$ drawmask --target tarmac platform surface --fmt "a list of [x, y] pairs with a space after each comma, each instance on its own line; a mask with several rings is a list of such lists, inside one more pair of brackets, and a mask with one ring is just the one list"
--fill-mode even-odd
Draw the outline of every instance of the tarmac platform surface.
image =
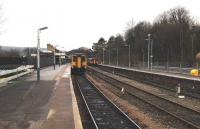
[[41, 80], [38, 82], [36, 79], [36, 72], [33, 73], [27, 76], [22, 77], [9, 83], [5, 86], [0, 88], [0, 129], [82, 129], [82, 126], [77, 104], [75, 94], [74, 96], [72, 81], [71, 83], [70, 69], [70, 65], [67, 64], [60, 67], [56, 67], [56, 70], [53, 70], [53, 67], [48, 67], [41, 70]]

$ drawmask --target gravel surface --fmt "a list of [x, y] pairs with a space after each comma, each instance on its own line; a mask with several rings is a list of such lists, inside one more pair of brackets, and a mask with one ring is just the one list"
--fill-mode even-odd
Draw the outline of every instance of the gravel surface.
[[[112, 92], [116, 95], [125, 100], [128, 100], [128, 102], [120, 105], [127, 105], [127, 103], [128, 103], [135, 106], [140, 109], [141, 109], [142, 112], [149, 117], [151, 118], [149, 119], [155, 121], [156, 125], [159, 123], [163, 126], [161, 126], [159, 125], [158, 129], [163, 128], [175, 128], [188, 129], [189, 127], [183, 123], [184, 122], [178, 120], [163, 112], [162, 112], [156, 108], [149, 105], [136, 98], [135, 98], [131, 95], [125, 94], [121, 96], [119, 89], [117, 89], [113, 86], [110, 85], [106, 83], [106, 87], [104, 89], [106, 88]], [[147, 128], [156, 128], [158, 127], [153, 127], [151, 124], [149, 125], [148, 124], [153, 122], [149, 122], [147, 125], [149, 126]], [[102, 82], [102, 86], [105, 82], [104, 81], [100, 81], [101, 84]], [[129, 106], [125, 106], [125, 109], [131, 107]], [[150, 120], [148, 119], [147, 121], [143, 118], [145, 121], [142, 121], [142, 123]], [[102, 80], [97, 78], [99, 80], [97, 81]], [[132, 109], [129, 109], [127, 112], [130, 110]], [[121, 103], [121, 99], [120, 102], [118, 103]]]
[[153, 118], [147, 114], [138, 108], [138, 107], [131, 104], [127, 101], [119, 97], [121, 96], [118, 90], [112, 88], [112, 93], [110, 90], [111, 87], [108, 87], [108, 85], [106, 85], [99, 80], [98, 81], [92, 77], [88, 75], [87, 76], [92, 82], [96, 84], [100, 90], [116, 104], [130, 117], [144, 129], [146, 128], [151, 129], [163, 129], [167, 128], [158, 121], [156, 120], [151, 119]]
[[[191, 98], [189, 97], [185, 97], [185, 99], [180, 99], [177, 94], [171, 91], [167, 90], [157, 87], [152, 86], [147, 84], [141, 83], [137, 81], [133, 80], [123, 77], [111, 74], [107, 72], [104, 72], [104, 74], [108, 75], [116, 79], [124, 82], [128, 84], [138, 88], [149, 92], [162, 97], [171, 101], [179, 104], [192, 109], [196, 111], [200, 112], [200, 100], [198, 99]], [[97, 69], [100, 71], [103, 71], [101, 70]]]

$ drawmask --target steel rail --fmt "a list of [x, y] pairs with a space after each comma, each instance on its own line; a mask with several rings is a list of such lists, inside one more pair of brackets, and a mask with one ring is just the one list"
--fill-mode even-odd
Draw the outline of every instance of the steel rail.
[[[165, 87], [162, 85], [155, 82], [150, 81], [146, 80], [143, 80], [135, 78], [128, 77], [127, 75], [119, 73], [120, 72], [116, 72], [115, 74], [120, 76], [125, 77], [129, 79], [137, 81], [148, 84], [154, 87], [156, 87], [167, 90], [172, 91], [172, 92], [176, 90], [174, 89], [172, 89]], [[182, 92], [183, 95], [193, 98], [198, 99], [200, 99], [200, 95], [197, 93], [193, 93], [193, 94], [185, 92]], [[145, 71], [135, 70], [137, 72], [146, 73], [150, 74], [149, 73], [156, 75], [157, 75], [159, 74], [155, 73], [149, 71]], [[171, 76], [174, 78], [180, 79], [191, 80], [186, 78], [188, 77], [184, 78], [186, 77], [181, 77], [179, 78], [175, 76]], [[193, 78], [193, 81], [200, 81], [196, 78]], [[114, 69], [110, 66], [106, 67], [112, 69]], [[121, 68], [122, 70], [126, 70], [128, 69], [122, 68]], [[166, 75], [166, 77], [171, 77], [168, 75]], [[133, 72], [135, 71], [130, 69], [130, 71], [134, 71]], [[121, 67], [117, 68], [118, 69], [121, 69], [120, 68]], [[163, 74], [160, 75], [164, 76]]]
[[168, 101], [182, 107], [192, 111], [198, 112], [196, 113], [200, 114], [200, 112], [198, 111], [196, 111], [192, 109], [179, 104], [174, 102], [162, 97], [152, 93], [139, 88], [134, 86], [135, 85], [131, 85], [125, 82], [118, 80], [117, 80], [109, 75], [106, 75], [106, 72], [102, 71], [103, 70], [100, 71], [93, 68], [88, 68], [95, 71], [103, 75], [113, 79], [116, 81], [119, 81], [117, 82], [122, 83], [129, 86], [129, 87], [134, 88], [141, 91], [156, 97], [158, 98], [165, 99], [163, 100]]
[[[108, 98], [93, 84], [95, 83], [93, 83], [89, 80], [86, 78], [85, 78], [88, 82], [93, 88], [93, 90], [94, 88], [96, 92], [97, 91], [103, 99], [104, 100], [109, 104], [107, 105], [112, 105], [108, 108], [112, 107], [112, 110], [118, 112], [117, 114], [121, 114], [121, 116], [124, 120], [127, 125], [127, 123], [132, 124], [128, 126], [131, 126], [133, 129], [133, 127], [137, 129], [142, 129], [132, 120], [118, 107]], [[77, 78], [76, 79], [76, 84], [77, 84], [80, 91], [82, 98], [83, 96], [84, 103], [85, 103], [91, 117], [97, 129], [101, 129], [98, 127], [98, 123], [95, 120], [95, 116], [93, 115], [89, 105], [88, 104], [88, 103], [85, 97], [86, 97], [82, 91], [81, 89], [81, 84], [82, 86], [84, 85], [79, 83], [79, 82]], [[88, 97], [87, 98], [88, 100]]]
[[[132, 88], [136, 88], [135, 89], [145, 93], [146, 94], [152, 95], [153, 96], [159, 99], [161, 99], [168, 102], [169, 103], [173, 104], [180, 107], [195, 113], [199, 114], [200, 113], [196, 111], [189, 108], [183, 106], [177, 103], [171, 101], [162, 97], [158, 96], [154, 94], [143, 90], [139, 88], [135, 87], [134, 86], [121, 81], [109, 76], [110, 75], [104, 75], [106, 74], [99, 71], [95, 70], [95, 75], [97, 75], [97, 77], [114, 86], [118, 88], [119, 89], [123, 87], [118, 86], [112, 82], [108, 81], [111, 79], [113, 79], [113, 80], [118, 82], [119, 83], [126, 85]], [[135, 95], [129, 91], [126, 92], [133, 96], [153, 106], [158, 109], [163, 111], [172, 116], [184, 122], [193, 127], [197, 129], [200, 129], [200, 126], [197, 125], [191, 122], [180, 117], [179, 116], [168, 111], [163, 108], [156, 105], [148, 101], [143, 98], [139, 97]], [[106, 79], [101, 76], [98, 76], [97, 73], [98, 73], [108, 78], [110, 79], [107, 79]], [[94, 70], [93, 68], [92, 70]]]
[[[166, 90], [173, 92], [177, 92], [176, 91], [175, 89], [171, 89], [163, 86], [154, 82], [149, 81], [145, 80], [138, 79], [134, 78], [134, 79], [124, 74], [119, 73], [115, 73], [116, 75], [130, 79], [134, 81], [136, 81], [150, 85], [154, 87]], [[183, 92], [182, 94], [189, 97], [196, 99], [200, 99], [200, 98], [199, 94], [198, 97], [196, 92], [195, 95], [193, 95], [189, 93], [185, 93]]]
[[90, 110], [85, 98], [81, 90], [79, 82], [75, 79], [76, 85], [77, 85], [83, 99], [87, 109], [93, 122], [96, 129], [98, 129], [98, 127], [96, 121], [95, 121], [93, 116]]
[[140, 129], [139, 125], [136, 124], [138, 123], [136, 123], [126, 114], [115, 104], [106, 96], [105, 96], [101, 90], [97, 87], [96, 87], [94, 83], [92, 82], [87, 78], [88, 81], [100, 92], [102, 96], [106, 98], [109, 102], [110, 103], [116, 108], [118, 109], [116, 110], [119, 110], [121, 114], [122, 114], [129, 120], [133, 123]]

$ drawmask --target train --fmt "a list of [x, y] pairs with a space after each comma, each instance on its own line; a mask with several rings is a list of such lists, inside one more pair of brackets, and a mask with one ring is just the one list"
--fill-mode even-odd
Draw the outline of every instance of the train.
[[87, 59], [85, 55], [80, 53], [79, 53], [72, 55], [71, 62], [71, 74], [84, 74], [86, 70], [87, 66]]
[[95, 66], [99, 65], [98, 64], [98, 61], [96, 57], [91, 57], [93, 58], [88, 58], [88, 65]]

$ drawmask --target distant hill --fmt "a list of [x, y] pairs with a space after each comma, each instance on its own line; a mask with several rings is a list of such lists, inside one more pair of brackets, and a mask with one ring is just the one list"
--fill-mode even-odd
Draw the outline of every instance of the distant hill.
[[0, 46], [0, 57], [24, 57], [30, 54], [31, 53], [36, 53], [36, 48], [32, 47], [18, 47], [4, 46]]
[[81, 50], [86, 51], [91, 49], [84, 47], [80, 47], [79, 50]]
[[84, 47], [79, 47], [81, 48], [71, 50], [71, 51], [66, 52], [66, 54], [70, 56], [76, 53], [81, 53], [85, 54], [88, 58], [91, 58], [93, 55], [93, 51], [91, 49]]

